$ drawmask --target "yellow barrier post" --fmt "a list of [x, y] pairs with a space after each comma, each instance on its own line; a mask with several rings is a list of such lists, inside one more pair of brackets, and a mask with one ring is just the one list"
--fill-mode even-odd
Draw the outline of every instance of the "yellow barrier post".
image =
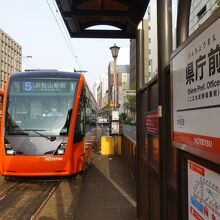
[[122, 144], [121, 138], [123, 137], [119, 136], [118, 137], [118, 151], [117, 149], [118, 155], [121, 155], [121, 142]]
[[111, 136], [102, 136], [101, 139], [101, 155], [113, 155], [114, 153], [114, 148], [113, 137]]

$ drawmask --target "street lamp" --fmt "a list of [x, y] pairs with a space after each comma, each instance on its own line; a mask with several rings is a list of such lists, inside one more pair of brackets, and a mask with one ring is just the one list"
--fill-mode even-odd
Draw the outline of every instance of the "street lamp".
[[[116, 46], [116, 44], [115, 44], [110, 48], [112, 55], [112, 56], [114, 59], [114, 80], [113, 85], [114, 89], [113, 90], [114, 94], [113, 97], [114, 105], [114, 110], [117, 110], [115, 109], [118, 105], [118, 95], [117, 88], [118, 90], [117, 82], [117, 78], [116, 63], [120, 47]], [[113, 114], [113, 110], [112, 113], [110, 124], [111, 129], [111, 134], [114, 135], [114, 152], [117, 153], [118, 151], [117, 141], [118, 139], [117, 134], [119, 134], [119, 113], [118, 111], [114, 111], [114, 117]]]
[[120, 47], [116, 46], [116, 44], [115, 44], [111, 47], [110, 48], [110, 49], [112, 53], [112, 55], [115, 61], [117, 60], [115, 59], [117, 59]]
[[114, 107], [117, 107], [117, 103], [118, 105], [117, 100], [118, 102], [117, 95], [117, 79], [116, 66], [116, 62], [118, 55], [120, 47], [116, 46], [116, 44], [115, 44], [111, 47], [110, 48], [112, 55], [113, 59], [114, 57], [114, 82], [113, 84], [114, 88], [113, 93], [114, 91], [113, 101], [114, 99]]

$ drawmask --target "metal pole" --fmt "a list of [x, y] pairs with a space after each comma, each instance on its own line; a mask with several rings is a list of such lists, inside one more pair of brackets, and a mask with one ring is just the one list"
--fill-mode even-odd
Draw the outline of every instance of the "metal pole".
[[116, 65], [117, 58], [114, 58], [114, 106], [116, 109], [117, 105], [117, 63]]
[[[140, 153], [141, 137], [142, 139], [141, 122], [142, 118], [141, 111], [141, 101], [140, 96], [138, 91], [144, 86], [144, 37], [144, 33], [142, 28], [142, 24], [140, 24], [136, 32], [136, 93], [137, 91], [136, 99], [136, 104], [137, 118], [136, 123], [137, 143], [137, 155], [141, 155]], [[140, 189], [141, 183], [140, 176], [141, 178], [139, 166], [140, 168], [140, 161], [138, 157], [137, 160], [137, 165], [136, 163], [138, 175], [137, 176], [137, 203], [141, 205], [141, 198], [142, 196], [140, 195], [141, 191]], [[137, 209], [138, 216], [140, 216], [140, 206], [138, 206]]]
[[[116, 110], [117, 106], [117, 68], [116, 70], [117, 66], [116, 61], [117, 61], [117, 57], [115, 57], [114, 60], [114, 110]], [[118, 147], [117, 141], [118, 139], [118, 135], [116, 134], [112, 135], [114, 136], [114, 154], [117, 155], [118, 153], [117, 149]]]
[[165, 68], [169, 67], [170, 62], [170, 58], [172, 51], [172, 0], [158, 0], [157, 9], [157, 18], [158, 40], [158, 107], [161, 111], [159, 116], [159, 154], [160, 162], [159, 166], [160, 190], [159, 194], [160, 196], [160, 219], [168, 220], [167, 213], [167, 170], [169, 169], [168, 164], [167, 156], [167, 152], [166, 148], [170, 146], [171, 142], [170, 119], [170, 96], [169, 92], [170, 86], [169, 74]]
[[144, 83], [144, 49], [144, 32], [142, 28], [142, 21], [141, 23], [138, 27], [138, 29], [136, 33], [136, 91], [143, 87]]

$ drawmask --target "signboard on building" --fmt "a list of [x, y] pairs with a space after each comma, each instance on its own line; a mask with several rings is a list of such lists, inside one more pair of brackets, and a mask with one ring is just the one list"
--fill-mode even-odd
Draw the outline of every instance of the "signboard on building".
[[157, 134], [159, 133], [158, 120], [158, 112], [156, 111], [152, 111], [154, 112], [150, 112], [146, 113], [145, 118], [145, 129], [147, 133], [153, 134]]
[[220, 220], [220, 174], [210, 170], [192, 161], [188, 160], [188, 220]]
[[174, 131], [173, 135], [174, 141], [205, 150], [213, 153], [220, 154], [220, 128], [219, 130], [220, 119], [219, 115], [220, 111], [220, 19], [218, 19], [198, 36], [175, 56], [172, 60], [171, 67], [173, 74], [173, 125]]
[[110, 100], [109, 106], [112, 107], [114, 107], [114, 101], [112, 100]]
[[119, 121], [112, 121], [111, 126], [111, 134], [119, 134]]
[[119, 111], [112, 111], [112, 120], [117, 120], [115, 121], [119, 120]]

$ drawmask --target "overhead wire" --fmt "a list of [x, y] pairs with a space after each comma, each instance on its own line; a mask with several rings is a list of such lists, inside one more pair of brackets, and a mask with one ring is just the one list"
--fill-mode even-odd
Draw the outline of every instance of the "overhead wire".
[[73, 58], [75, 62], [79, 69], [80, 67], [81, 69], [81, 66], [77, 56], [74, 48], [73, 47], [68, 35], [67, 36], [67, 32], [64, 33], [63, 29], [64, 30], [66, 30], [62, 21], [58, 12], [57, 6], [56, 5], [54, 1], [52, 0], [53, 3], [56, 11], [58, 14], [58, 16], [64, 28], [62, 29], [62, 28], [56, 17], [55, 13], [54, 13], [52, 8], [48, 0], [47, 1], [47, 3], [54, 18], [64, 39], [68, 47]]
[[35, 69], [39, 69], [41, 68], [37, 67], [37, 65], [32, 61], [28, 59], [23, 59], [22, 57], [22, 62], [23, 62], [27, 63], [25, 64]]
[[62, 25], [64, 32], [66, 33], [67, 39], [71, 48], [76, 55], [76, 60], [78, 64], [78, 66], [81, 70], [81, 65], [76, 52], [75, 48], [73, 46], [69, 36], [69, 33], [68, 33], [63, 21], [63, 20], [60, 13], [59, 12], [57, 5], [55, 2], [55, 0], [52, 0], [54, 7], [60, 21], [60, 22]]

